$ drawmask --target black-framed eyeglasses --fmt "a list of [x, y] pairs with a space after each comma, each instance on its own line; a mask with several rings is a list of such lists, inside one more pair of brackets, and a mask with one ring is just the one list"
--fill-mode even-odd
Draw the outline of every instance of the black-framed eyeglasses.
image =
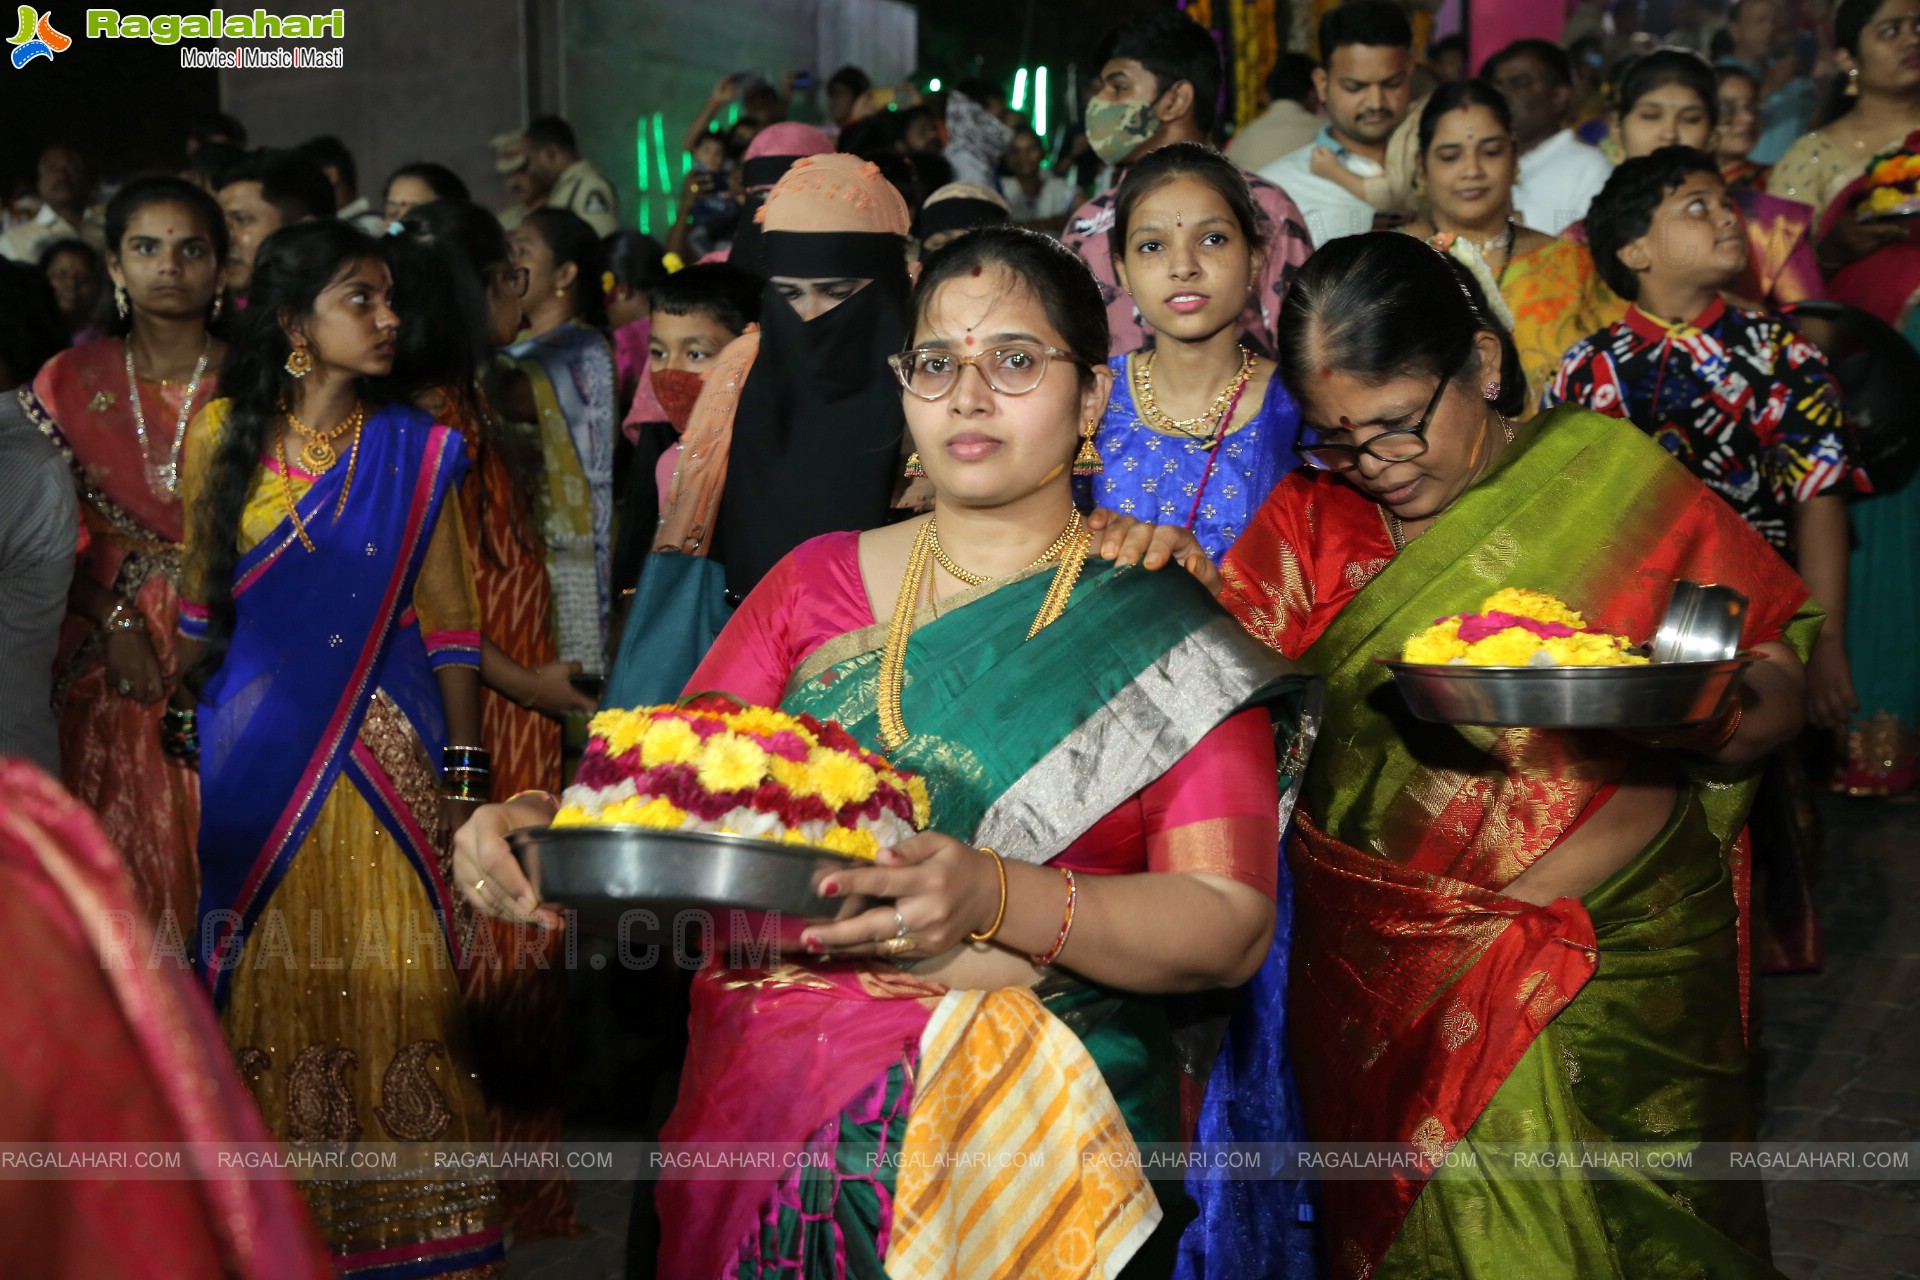
[[971, 356], [959, 356], [948, 350], [919, 348], [890, 355], [887, 360], [906, 392], [924, 400], [937, 402], [957, 386], [964, 367], [976, 367], [991, 390], [1004, 395], [1024, 395], [1039, 387], [1051, 359], [1057, 358], [1073, 364], [1081, 363], [1071, 353], [1037, 343], [1002, 343]]
[[530, 269], [524, 265], [501, 264], [494, 268], [495, 276], [500, 285], [517, 297], [524, 298], [528, 292], [530, 281]]
[[[1423, 455], [1429, 449], [1426, 433], [1452, 376], [1442, 377], [1418, 422], [1410, 427], [1385, 430], [1356, 445], [1303, 441], [1296, 450], [1309, 466], [1326, 471], [1344, 471], [1357, 467], [1359, 458], [1363, 454], [1384, 462], [1406, 461]], [[1306, 430], [1318, 435], [1317, 429], [1308, 426]]]

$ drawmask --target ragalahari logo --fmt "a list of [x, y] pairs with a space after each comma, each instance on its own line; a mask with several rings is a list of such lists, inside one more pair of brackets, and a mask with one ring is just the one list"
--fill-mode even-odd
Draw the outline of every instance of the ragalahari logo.
[[19, 32], [7, 42], [15, 46], [11, 54], [12, 67], [20, 69], [35, 58], [44, 57], [51, 60], [56, 53], [64, 52], [72, 45], [72, 39], [56, 30], [51, 23], [51, 11], [44, 15], [29, 6], [22, 5], [18, 8]]

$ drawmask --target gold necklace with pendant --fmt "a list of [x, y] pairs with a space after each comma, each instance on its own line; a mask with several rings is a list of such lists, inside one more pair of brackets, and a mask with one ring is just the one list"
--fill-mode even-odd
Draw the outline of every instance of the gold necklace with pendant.
[[282, 410], [289, 424], [303, 440], [299, 453], [299, 460], [304, 469], [316, 473], [332, 468], [339, 455], [332, 442], [352, 432], [357, 432], [364, 420], [365, 414], [364, 406], [356, 404], [355, 409], [332, 428], [322, 431], [309, 427], [288, 408]]

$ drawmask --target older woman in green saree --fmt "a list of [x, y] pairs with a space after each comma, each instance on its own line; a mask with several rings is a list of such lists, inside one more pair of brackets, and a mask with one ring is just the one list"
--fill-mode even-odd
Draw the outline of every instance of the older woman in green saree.
[[[1420, 1167], [1390, 1178], [1324, 1184], [1326, 1245], [1334, 1277], [1772, 1276], [1760, 1185], [1655, 1171], [1589, 1179], [1491, 1180], [1484, 1171], [1502, 1144], [1659, 1141], [1680, 1150], [1753, 1136], [1744, 1030], [1744, 824], [1763, 756], [1801, 727], [1805, 660], [1821, 616], [1796, 576], [1737, 515], [1628, 424], [1564, 406], [1515, 429], [1517, 355], [1467, 270], [1409, 237], [1383, 234], [1341, 240], [1317, 253], [1297, 278], [1282, 321], [1280, 370], [1305, 407], [1307, 468], [1286, 477], [1214, 574], [1178, 533], [1152, 535], [1213, 584], [1250, 632], [1327, 679], [1326, 718], [1286, 847], [1299, 905], [1288, 1011], [1309, 1135], [1316, 1141], [1407, 1143]], [[1553, 593], [1607, 632], [1650, 637], [1676, 578], [1729, 584], [1750, 598], [1743, 642], [1759, 653], [1724, 713], [1703, 727], [1632, 733], [1463, 727], [1414, 720], [1379, 664], [1437, 618], [1472, 612], [1502, 586]]]

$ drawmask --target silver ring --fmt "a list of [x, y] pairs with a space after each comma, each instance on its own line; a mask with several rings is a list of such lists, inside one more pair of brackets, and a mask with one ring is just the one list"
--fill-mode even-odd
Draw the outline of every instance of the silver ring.
[[908, 927], [897, 905], [893, 910], [896, 927], [895, 933], [891, 936], [895, 939], [904, 939], [908, 933]]
[[117, 682], [116, 687], [117, 692], [123, 696], [131, 696], [134, 690], [134, 686], [130, 680], [122, 679]]

